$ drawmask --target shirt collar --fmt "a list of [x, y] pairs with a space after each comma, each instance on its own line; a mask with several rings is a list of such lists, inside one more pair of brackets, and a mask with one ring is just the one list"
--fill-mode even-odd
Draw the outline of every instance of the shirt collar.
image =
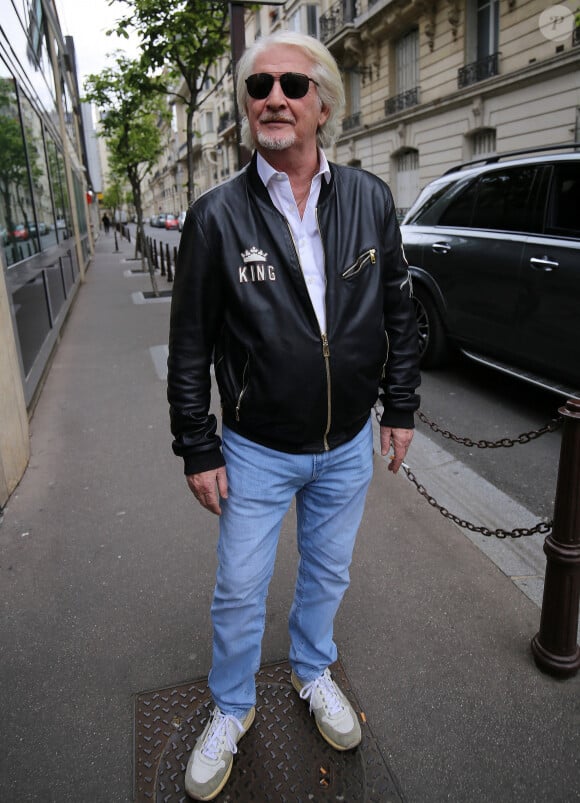
[[[267, 188], [272, 179], [277, 176], [286, 176], [284, 172], [278, 171], [269, 164], [260, 153], [257, 153], [257, 160], [256, 165], [259, 177]], [[319, 175], [324, 177], [328, 184], [331, 179], [331, 174], [328, 162], [324, 151], [318, 147], [319, 163], [319, 169], [313, 178]]]

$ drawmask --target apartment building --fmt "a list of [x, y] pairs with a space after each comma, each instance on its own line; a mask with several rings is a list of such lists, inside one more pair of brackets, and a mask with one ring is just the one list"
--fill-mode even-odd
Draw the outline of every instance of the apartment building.
[[[282, 6], [254, 6], [245, 13], [245, 43], [277, 29], [293, 29], [314, 35], [327, 45], [336, 58], [344, 77], [347, 101], [341, 136], [328, 156], [339, 163], [357, 165], [376, 174], [390, 183], [400, 213], [410, 206], [422, 186], [455, 164], [482, 156], [580, 140], [580, 15], [573, 0], [547, 7], [545, 0], [320, 0], [289, 0]], [[232, 78], [230, 74], [196, 114], [196, 176], [194, 197], [233, 173], [238, 167]], [[183, 126], [176, 108], [175, 153], [184, 153]], [[214, 67], [217, 81], [227, 67], [227, 58]]]

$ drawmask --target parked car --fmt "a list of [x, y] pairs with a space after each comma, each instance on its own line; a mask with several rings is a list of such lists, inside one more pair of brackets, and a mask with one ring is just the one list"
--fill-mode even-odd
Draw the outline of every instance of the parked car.
[[[41, 236], [45, 235], [50, 232], [50, 227], [47, 223], [43, 222], [38, 222], [38, 234]], [[35, 223], [31, 223], [29, 227], [29, 232], [31, 237], [36, 235], [37, 231], [37, 227]]]
[[423, 367], [435, 367], [443, 362], [449, 346], [456, 346], [467, 356], [499, 370], [570, 396], [580, 390], [580, 339], [578, 332], [580, 301], [580, 153], [576, 147], [555, 147], [532, 153], [528, 151], [492, 157], [454, 168], [427, 186], [406, 215], [400, 230], [412, 277]]
[[166, 230], [178, 230], [179, 226], [179, 222], [177, 216], [173, 214], [166, 214], [165, 217], [164, 226]]
[[178, 217], [178, 229], [180, 232], [183, 231], [183, 228], [185, 220], [186, 215], [186, 211], [181, 211]]
[[29, 231], [23, 223], [16, 225], [11, 234], [12, 240], [27, 240], [29, 237]]

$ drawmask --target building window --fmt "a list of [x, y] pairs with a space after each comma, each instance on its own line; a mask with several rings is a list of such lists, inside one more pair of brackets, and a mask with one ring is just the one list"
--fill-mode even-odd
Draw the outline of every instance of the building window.
[[394, 162], [396, 177], [395, 202], [397, 207], [397, 217], [401, 220], [416, 198], [419, 192], [419, 152], [415, 149], [406, 148], [394, 156]]
[[458, 88], [464, 87], [498, 74], [499, 70], [499, 0], [474, 0], [468, 3], [466, 11], [466, 65], [458, 71]]
[[288, 30], [307, 33], [309, 35], [318, 38], [319, 29], [318, 26], [318, 6], [313, 4], [303, 4], [297, 9], [288, 20]]
[[343, 120], [343, 133], [360, 126], [361, 122], [361, 74], [357, 69], [346, 71], [345, 76], [346, 100], [348, 113]]
[[499, 48], [499, 0], [477, 0], [477, 61], [484, 59], [496, 53]]
[[318, 6], [314, 4], [309, 4], [306, 6], [307, 22], [307, 33], [313, 37], [318, 38], [319, 34], [318, 17]]
[[399, 94], [416, 88], [419, 82], [418, 77], [418, 56], [419, 40], [418, 29], [413, 29], [395, 43], [396, 93]]
[[385, 115], [390, 115], [396, 113], [419, 103], [419, 33], [417, 28], [410, 31], [395, 43], [395, 73], [396, 81], [395, 86], [396, 94], [385, 100]]

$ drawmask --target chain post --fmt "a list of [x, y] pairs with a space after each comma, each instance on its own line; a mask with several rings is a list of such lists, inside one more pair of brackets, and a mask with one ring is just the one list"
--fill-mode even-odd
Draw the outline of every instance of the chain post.
[[569, 399], [559, 411], [564, 419], [552, 533], [545, 539], [544, 548], [547, 559], [540, 627], [538, 634], [532, 639], [531, 646], [536, 665], [546, 673], [561, 677], [574, 676], [580, 666], [580, 648], [577, 643], [580, 594], [580, 399]]

